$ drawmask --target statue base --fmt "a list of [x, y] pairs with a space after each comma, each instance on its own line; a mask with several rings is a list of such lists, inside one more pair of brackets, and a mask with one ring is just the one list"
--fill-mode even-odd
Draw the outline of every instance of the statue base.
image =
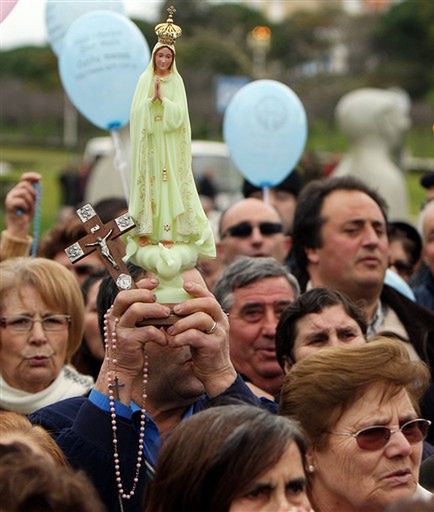
[[190, 246], [186, 244], [174, 244], [171, 246], [166, 246], [162, 243], [156, 244], [149, 244], [142, 246], [133, 238], [129, 238], [127, 245], [127, 253], [126, 258], [142, 268], [155, 274], [159, 280], [159, 286], [155, 289], [156, 301], [159, 303], [170, 307], [171, 311], [170, 317], [162, 318], [145, 319], [135, 324], [139, 327], [148, 325], [163, 326], [168, 326], [173, 324], [182, 317], [173, 313], [173, 307], [179, 303], [192, 298], [183, 287], [182, 271], [183, 272], [194, 267], [196, 263], [198, 255], [197, 250], [194, 246]]

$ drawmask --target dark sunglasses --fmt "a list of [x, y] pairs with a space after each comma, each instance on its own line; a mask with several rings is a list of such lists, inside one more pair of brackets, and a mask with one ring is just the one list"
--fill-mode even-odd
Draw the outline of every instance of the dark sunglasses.
[[413, 266], [401, 260], [397, 260], [395, 261], [391, 261], [389, 264], [389, 268], [393, 266], [394, 267], [395, 267], [398, 272], [401, 273], [408, 275], [411, 275], [413, 270]]
[[330, 434], [342, 436], [347, 436], [354, 437], [359, 447], [364, 450], [373, 451], [381, 449], [385, 447], [394, 433], [401, 432], [410, 444], [414, 444], [423, 441], [427, 436], [429, 427], [432, 423], [428, 420], [422, 419], [414, 419], [403, 424], [399, 429], [391, 430], [390, 428], [383, 426], [373, 426], [362, 429], [354, 433], [342, 433], [330, 432]]
[[99, 269], [91, 265], [81, 264], [75, 264], [73, 268], [77, 275], [82, 276], [91, 274], [98, 270]]
[[[238, 238], [246, 238], [252, 235], [254, 227], [250, 222], [242, 222], [227, 229], [221, 238], [223, 238], [229, 235], [230, 236]], [[259, 229], [261, 234], [265, 236], [269, 236], [283, 232], [283, 225], [280, 223], [266, 222], [262, 222], [257, 225]]]

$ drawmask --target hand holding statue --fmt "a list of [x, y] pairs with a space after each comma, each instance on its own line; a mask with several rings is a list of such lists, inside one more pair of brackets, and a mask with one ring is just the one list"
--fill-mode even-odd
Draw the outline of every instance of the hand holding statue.
[[[213, 397], [225, 391], [236, 380], [236, 372], [230, 360], [229, 349], [229, 323], [225, 314], [213, 295], [208, 290], [198, 271], [194, 269], [184, 273], [184, 285], [189, 294], [193, 297], [175, 306], [175, 312], [182, 318], [169, 328], [150, 325], [137, 326], [147, 319], [163, 319], [169, 316], [171, 311], [167, 306], [156, 302], [155, 290], [158, 284], [158, 280], [149, 275], [137, 282], [137, 289], [121, 291], [117, 296], [112, 307], [106, 316], [107, 328], [110, 332], [116, 332], [116, 373], [119, 384], [119, 400], [128, 405], [132, 399], [140, 404], [142, 398], [134, 394], [138, 382], [141, 378], [147, 352], [152, 353], [152, 345], [156, 344], [167, 349], [168, 360], [176, 353], [181, 351], [190, 362], [194, 375], [202, 384], [208, 396]], [[113, 362], [106, 354], [95, 388], [108, 395], [108, 383], [107, 374]], [[152, 365], [148, 371], [152, 374]]]

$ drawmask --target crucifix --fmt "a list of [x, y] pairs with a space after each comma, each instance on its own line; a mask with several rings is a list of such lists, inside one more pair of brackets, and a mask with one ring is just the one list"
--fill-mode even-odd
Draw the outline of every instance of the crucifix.
[[124, 384], [120, 384], [119, 380], [117, 376], [115, 376], [114, 380], [114, 384], [108, 384], [108, 387], [114, 389], [114, 396], [116, 400], [120, 400], [119, 391], [119, 389], [125, 386]]
[[77, 213], [85, 228], [88, 234], [83, 237], [75, 243], [65, 249], [65, 252], [72, 263], [77, 262], [92, 252], [96, 250], [104, 265], [116, 283], [117, 287], [121, 290], [136, 288], [136, 286], [128, 271], [126, 264], [122, 261], [122, 242], [118, 237], [134, 227], [135, 225], [131, 217], [127, 213], [116, 218], [104, 224], [90, 204], [87, 204], [77, 210]]

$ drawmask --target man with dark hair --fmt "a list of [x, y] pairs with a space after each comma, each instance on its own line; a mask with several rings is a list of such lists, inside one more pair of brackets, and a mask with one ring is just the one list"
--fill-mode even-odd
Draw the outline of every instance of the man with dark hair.
[[[227, 317], [213, 296], [207, 289], [198, 271], [194, 269], [184, 273], [184, 287], [192, 298], [176, 305], [173, 310], [181, 318], [172, 325], [160, 326], [172, 314], [168, 305], [156, 303], [155, 292], [158, 281], [151, 275], [136, 267], [130, 266], [130, 271], [138, 289], [118, 291], [111, 277], [102, 282], [98, 298], [99, 321], [106, 345], [106, 354], [94, 388], [88, 398], [83, 397], [59, 402], [35, 412], [31, 417], [32, 422], [42, 425], [50, 431], [72, 465], [85, 470], [92, 480], [108, 509], [130, 511], [143, 510], [143, 492], [146, 483], [152, 476], [162, 437], [170, 432], [180, 421], [205, 408], [212, 398], [224, 400], [236, 399], [256, 405], [263, 403], [253, 395], [236, 372], [229, 358], [228, 333], [229, 327]], [[273, 410], [275, 405], [267, 402]]]
[[367, 326], [363, 311], [342, 294], [337, 291], [325, 288], [315, 288], [302, 294], [283, 311], [276, 329], [276, 358], [285, 373], [289, 371], [293, 364], [314, 352], [327, 347], [342, 345], [352, 345], [366, 342], [365, 338]]
[[297, 282], [284, 265], [271, 258], [253, 258], [244, 256], [238, 258], [226, 268], [216, 283], [214, 291], [216, 298], [225, 312], [229, 314], [229, 325], [230, 355], [235, 368], [245, 380], [255, 386], [254, 391], [264, 397], [263, 391], [274, 397], [279, 393], [284, 375], [276, 360], [275, 347], [276, 328], [281, 312], [299, 295], [299, 287]]
[[314, 287], [325, 287], [339, 290], [363, 308], [368, 324], [368, 336], [379, 333], [390, 332], [404, 341], [413, 357], [418, 357], [434, 366], [434, 315], [383, 283], [388, 263], [387, 219], [385, 202], [378, 194], [356, 178], [345, 177], [313, 181], [301, 191], [295, 214], [293, 240], [294, 271], [303, 289]]

